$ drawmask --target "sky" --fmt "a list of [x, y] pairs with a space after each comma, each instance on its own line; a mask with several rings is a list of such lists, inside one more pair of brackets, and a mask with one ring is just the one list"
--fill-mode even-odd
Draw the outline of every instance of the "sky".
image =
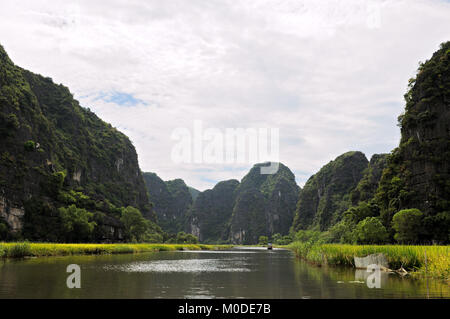
[[[388, 153], [398, 145], [400, 134], [396, 119], [403, 111], [408, 79], [415, 75], [419, 62], [429, 59], [442, 42], [450, 40], [450, 2], [442, 0], [294, 0], [180, 0], [158, 1], [116, 0], [105, 1], [91, 0], [67, 1], [47, 0], [2, 0], [0, 4], [0, 42], [17, 65], [48, 77], [68, 87], [82, 106], [87, 107], [128, 136], [136, 147], [141, 171], [155, 172], [165, 180], [181, 178], [189, 185], [201, 190], [212, 188], [219, 180], [240, 179], [251, 169], [252, 163], [176, 162], [173, 158], [173, 150], [178, 141], [173, 136], [180, 128], [193, 134], [195, 123], [201, 122], [204, 130], [209, 128], [223, 134], [230, 128], [279, 129], [278, 159], [293, 171], [300, 186], [323, 166], [344, 152], [355, 150], [363, 151], [369, 159], [375, 153]], [[257, 161], [273, 160], [270, 156]]]

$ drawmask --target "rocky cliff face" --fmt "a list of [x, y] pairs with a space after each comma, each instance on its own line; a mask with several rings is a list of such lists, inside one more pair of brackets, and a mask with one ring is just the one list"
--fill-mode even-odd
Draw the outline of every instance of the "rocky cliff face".
[[[53, 83], [51, 79], [40, 76], [15, 66], [0, 45], [0, 179], [1, 215], [17, 233], [22, 229], [22, 223], [29, 223], [27, 236], [31, 239], [48, 240], [56, 240], [51, 231], [55, 221], [55, 209], [69, 203], [75, 203], [93, 211], [108, 215], [113, 218], [117, 217], [117, 208], [124, 206], [133, 206], [139, 209], [150, 221], [155, 219], [150, 207], [143, 179], [138, 164], [137, 154], [129, 139], [110, 125], [104, 122], [88, 109], [82, 108], [66, 87]], [[35, 238], [33, 231], [36, 220], [40, 223], [42, 234], [50, 233], [44, 238]], [[83, 195], [83, 204], [74, 197]], [[43, 213], [47, 208], [49, 213]]]
[[348, 209], [351, 205], [350, 192], [355, 189], [362, 178], [364, 170], [368, 167], [368, 161], [364, 154], [360, 152], [348, 152], [338, 157], [323, 167], [314, 175], [309, 179], [300, 193], [299, 199], [297, 205], [292, 230], [296, 231], [316, 226], [322, 231], [327, 229], [338, 221], [344, 211]]
[[165, 182], [154, 173], [144, 173], [144, 179], [149, 195], [151, 201], [159, 223], [163, 230], [169, 233], [177, 233], [181, 231], [185, 231], [187, 222], [186, 215], [193, 202], [192, 196], [188, 187], [183, 180], [177, 179]]
[[405, 112], [398, 118], [401, 129], [401, 139], [399, 147], [392, 152], [377, 193], [377, 197], [385, 224], [389, 224], [394, 214], [401, 209], [408, 208], [419, 208], [427, 217], [429, 238], [434, 238], [434, 234], [439, 227], [444, 222], [448, 224], [450, 220], [450, 108], [450, 70], [449, 66], [450, 54], [450, 41], [442, 44], [440, 50], [434, 53], [431, 59], [420, 66], [416, 78], [410, 80], [409, 90], [405, 96], [406, 104]]
[[239, 184], [238, 180], [229, 180], [218, 183], [213, 189], [204, 191], [199, 193], [189, 213], [188, 231], [198, 237], [201, 242], [226, 242], [229, 238], [229, 225], [236, 197], [236, 190]]
[[299, 191], [299, 188], [296, 183], [294, 174], [284, 165], [280, 163], [278, 172], [274, 174], [261, 174], [261, 167], [267, 164], [256, 164], [242, 180], [236, 191], [236, 199], [230, 224], [230, 238], [231, 242], [239, 244], [250, 244], [257, 243], [259, 236], [270, 236], [276, 233], [287, 234], [292, 223], [294, 213]]

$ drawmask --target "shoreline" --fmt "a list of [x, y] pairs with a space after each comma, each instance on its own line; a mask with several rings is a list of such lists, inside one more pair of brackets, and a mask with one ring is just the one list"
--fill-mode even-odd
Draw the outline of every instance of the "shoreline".
[[89, 243], [83, 244], [49, 243], [9, 242], [0, 242], [0, 258], [4, 259], [9, 258], [40, 257], [83, 255], [121, 254], [128, 254], [150, 252], [172, 251], [191, 250], [222, 250], [234, 247], [234, 245], [217, 245], [195, 244], [150, 244], [140, 243], [102, 244]]
[[337, 244], [318, 244], [295, 242], [285, 247], [295, 253], [296, 257], [304, 260], [316, 266], [345, 266], [355, 268], [354, 261], [354, 257], [364, 257], [373, 254], [381, 253], [385, 255], [391, 269], [395, 271], [402, 269], [407, 271], [404, 275], [410, 275], [414, 277], [441, 279], [450, 284], [450, 246], [419, 246], [397, 245], [359, 245]]
[[[287, 249], [293, 251], [297, 258], [300, 258], [315, 266], [343, 266], [355, 268], [354, 257], [364, 257], [371, 254], [384, 254], [392, 270], [404, 269], [413, 277], [426, 277], [445, 280], [450, 284], [450, 246], [418, 246], [396, 245], [359, 245], [337, 244], [318, 244], [295, 242], [289, 245], [283, 246], [274, 245], [275, 248]], [[192, 250], [224, 250], [236, 247], [246, 247], [241, 245], [185, 244], [168, 244], [124, 243], [117, 244], [75, 243], [41, 243], [19, 242], [0, 242], [0, 259], [9, 259], [31, 257], [50, 257], [80, 255], [96, 255], [129, 254], [152, 252]], [[252, 245], [253, 248], [259, 245]]]

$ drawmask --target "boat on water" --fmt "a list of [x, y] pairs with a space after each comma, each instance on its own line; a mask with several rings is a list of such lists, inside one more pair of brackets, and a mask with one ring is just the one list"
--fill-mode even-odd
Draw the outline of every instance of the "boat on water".
[[267, 249], [270, 250], [274, 249], [273, 248], [271, 243], [268, 243]]

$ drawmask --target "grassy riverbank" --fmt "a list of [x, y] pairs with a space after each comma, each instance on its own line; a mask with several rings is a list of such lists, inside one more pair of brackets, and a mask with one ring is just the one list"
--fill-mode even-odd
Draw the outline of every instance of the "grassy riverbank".
[[444, 279], [450, 281], [450, 246], [417, 246], [395, 245], [355, 245], [333, 244], [316, 244], [295, 242], [286, 247], [295, 252], [296, 256], [318, 265], [341, 265], [354, 267], [354, 256], [363, 257], [371, 254], [382, 253], [386, 256], [391, 269], [398, 269], [402, 267], [414, 275], [418, 275]]
[[33, 243], [23, 242], [21, 243], [0, 243], [0, 257], [7, 258], [33, 257], [48, 256], [84, 255], [101, 254], [121, 254], [130, 253], [153, 252], [165, 251], [188, 250], [214, 250], [231, 248], [231, 245], [214, 245], [192, 244], [67, 244], [45, 243]]

